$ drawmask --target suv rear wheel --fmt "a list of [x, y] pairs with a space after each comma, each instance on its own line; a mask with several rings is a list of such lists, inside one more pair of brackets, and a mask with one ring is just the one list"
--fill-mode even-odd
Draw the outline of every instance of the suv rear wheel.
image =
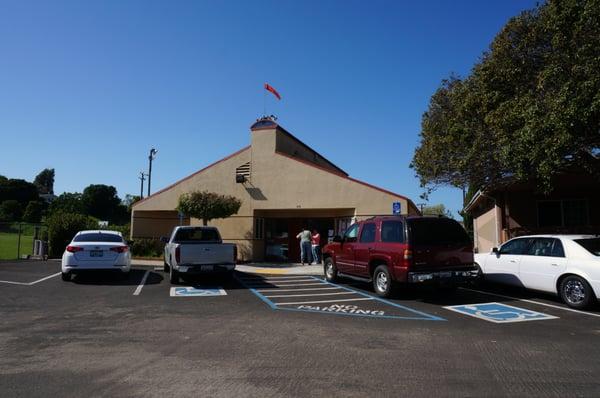
[[387, 266], [385, 265], [379, 265], [375, 270], [373, 276], [373, 286], [376, 294], [382, 297], [390, 297], [393, 291], [393, 282]]
[[338, 278], [338, 271], [331, 257], [329, 257], [324, 260], [324, 272], [326, 280], [330, 282], [335, 282]]

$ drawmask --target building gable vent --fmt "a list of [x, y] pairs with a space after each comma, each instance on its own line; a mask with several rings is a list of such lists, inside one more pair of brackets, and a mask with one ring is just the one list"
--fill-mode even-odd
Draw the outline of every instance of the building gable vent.
[[251, 173], [251, 163], [249, 162], [246, 163], [236, 168], [236, 176], [239, 175], [241, 175], [247, 178], [249, 178]]

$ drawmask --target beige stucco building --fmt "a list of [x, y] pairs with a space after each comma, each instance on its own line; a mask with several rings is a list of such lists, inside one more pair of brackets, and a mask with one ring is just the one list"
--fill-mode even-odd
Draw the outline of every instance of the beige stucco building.
[[305, 226], [319, 230], [323, 244], [335, 234], [339, 234], [355, 220], [376, 215], [392, 214], [392, 204], [399, 201], [402, 214], [418, 214], [417, 208], [410, 199], [352, 178], [345, 172], [299, 140], [271, 119], [263, 118], [251, 126], [251, 145], [169, 186], [138, 202], [133, 206], [131, 225], [132, 238], [157, 238], [168, 235], [175, 225], [201, 224], [201, 220], [182, 218], [175, 209], [180, 194], [194, 190], [205, 190], [237, 197], [243, 202], [238, 214], [226, 219], [214, 220], [209, 223], [218, 227], [225, 241], [237, 243], [240, 260], [262, 261], [266, 260], [297, 261], [299, 257], [299, 248], [295, 235]]

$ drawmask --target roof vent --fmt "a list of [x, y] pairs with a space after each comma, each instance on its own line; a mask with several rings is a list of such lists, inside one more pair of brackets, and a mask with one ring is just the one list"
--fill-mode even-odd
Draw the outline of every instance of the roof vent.
[[236, 168], [236, 173], [235, 171], [236, 178], [236, 182], [238, 183], [242, 183], [246, 181], [246, 180], [250, 178], [251, 170], [251, 164], [252, 163], [248, 162]]

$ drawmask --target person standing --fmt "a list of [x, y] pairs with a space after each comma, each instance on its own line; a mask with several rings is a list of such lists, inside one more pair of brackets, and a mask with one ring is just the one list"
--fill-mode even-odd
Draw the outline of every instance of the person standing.
[[320, 235], [318, 231], [319, 230], [313, 229], [311, 240], [312, 258], [315, 264], [319, 264], [320, 262]]
[[300, 241], [301, 257], [301, 261], [302, 265], [311, 263], [311, 233], [309, 229], [305, 228], [296, 236]]

